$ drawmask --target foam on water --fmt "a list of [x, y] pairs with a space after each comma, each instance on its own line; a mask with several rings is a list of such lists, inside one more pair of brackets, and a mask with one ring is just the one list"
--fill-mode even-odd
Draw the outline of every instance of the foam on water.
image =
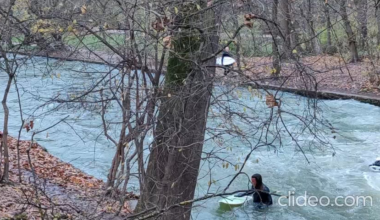
[[373, 188], [375, 190], [380, 191], [380, 175], [379, 175], [380, 173], [368, 172], [363, 172], [363, 175], [369, 186]]

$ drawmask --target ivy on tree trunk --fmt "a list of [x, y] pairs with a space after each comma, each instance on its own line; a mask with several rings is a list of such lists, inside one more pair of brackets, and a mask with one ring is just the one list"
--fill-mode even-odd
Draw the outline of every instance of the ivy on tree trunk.
[[215, 73], [215, 63], [215, 57], [206, 61], [201, 61], [217, 52], [219, 39], [216, 33], [216, 19], [214, 10], [206, 10], [200, 13], [200, 8], [205, 8], [207, 2], [203, 1], [200, 5], [193, 3], [184, 3], [178, 8], [179, 14], [174, 22], [175, 31], [172, 37], [172, 51], [169, 56], [164, 93], [159, 110], [158, 120], [154, 135], [155, 139], [150, 154], [144, 187], [141, 191], [140, 199], [134, 214], [150, 209], [154, 211], [142, 214], [142, 216], [160, 214], [159, 219], [190, 219], [192, 204], [177, 205], [182, 202], [193, 199], [197, 180], [202, 151], [207, 118], [212, 88], [211, 76]]

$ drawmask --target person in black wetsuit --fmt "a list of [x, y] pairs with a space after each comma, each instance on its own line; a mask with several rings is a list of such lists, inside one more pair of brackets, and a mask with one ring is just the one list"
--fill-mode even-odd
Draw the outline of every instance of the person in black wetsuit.
[[379, 166], [380, 168], [380, 160], [375, 161], [372, 165], [377, 166]]
[[259, 206], [260, 209], [264, 206], [268, 206], [273, 204], [272, 197], [271, 197], [269, 188], [262, 182], [262, 176], [259, 174], [253, 174], [251, 178], [252, 185], [252, 189], [247, 192], [244, 193], [239, 195], [239, 197], [245, 196], [253, 194], [253, 201], [255, 205]]
[[368, 166], [379, 166], [380, 168], [380, 157], [377, 157], [375, 162], [372, 164]]
[[[222, 65], [224, 65], [224, 58], [227, 57], [232, 57], [230, 53], [229, 52], [229, 47], [227, 47], [223, 50], [222, 57]], [[227, 66], [231, 66], [233, 65], [229, 65]]]
[[226, 57], [230, 57], [232, 58], [231, 54], [229, 52], [229, 47], [226, 47], [223, 51], [222, 55], [221, 64], [226, 67], [224, 73], [224, 75], [226, 75], [230, 72], [230, 68], [234, 65], [232, 64], [228, 65], [224, 65], [224, 58]]

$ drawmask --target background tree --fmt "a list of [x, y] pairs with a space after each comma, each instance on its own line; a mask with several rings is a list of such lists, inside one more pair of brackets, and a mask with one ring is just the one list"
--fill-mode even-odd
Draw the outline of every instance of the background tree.
[[[273, 54], [273, 67], [276, 71], [275, 70], [275, 75], [278, 77], [281, 73], [281, 57], [279, 43], [281, 42], [277, 39], [280, 38], [278, 33], [279, 31], [277, 27], [273, 24], [271, 24], [271, 34], [273, 38], [272, 46]], [[279, 1], [277, 0], [273, 0], [272, 7], [272, 19], [276, 24], [278, 21], [277, 17], [278, 15], [278, 9]]]
[[[16, 73], [17, 67], [17, 63], [14, 55], [10, 55], [8, 56], [7, 52], [11, 45], [12, 37], [12, 33], [14, 33], [14, 29], [12, 27], [12, 23], [10, 19], [11, 13], [11, 9], [14, 4], [14, 0], [10, 2], [5, 2], [4, 8], [1, 12], [0, 22], [2, 23], [0, 30], [0, 55], [1, 59], [0, 64], [0, 71], [6, 74], [8, 79], [6, 85], [2, 99], [2, 106], [4, 110], [4, 114], [3, 131], [0, 148], [0, 162], [4, 159], [4, 163], [0, 164], [0, 182], [9, 182], [9, 159], [8, 134], [9, 109], [7, 103], [8, 95], [14, 79]], [[1, 165], [4, 165], [2, 170]]]
[[338, 0], [340, 11], [340, 15], [342, 18], [343, 23], [344, 21], [344, 26], [348, 39], [349, 49], [350, 47], [351, 58], [350, 62], [359, 62], [359, 58], [357, 45], [356, 36], [352, 29], [350, 20], [349, 20], [346, 7], [347, 7], [347, 1], [342, 0]]
[[278, 8], [277, 16], [279, 24], [280, 25], [282, 34], [284, 38], [285, 38], [281, 48], [282, 48], [281, 53], [283, 58], [285, 59], [289, 59], [291, 52], [291, 35], [290, 24], [291, 20], [290, 13], [290, 5], [288, 0], [282, 0], [284, 1], [279, 1]]
[[356, 6], [357, 16], [357, 21], [359, 25], [360, 38], [359, 43], [360, 47], [365, 47], [365, 44], [367, 40], [368, 33], [367, 20], [368, 22], [367, 16], [368, 8], [368, 4], [367, 0], [355, 0], [354, 2]]
[[324, 2], [322, 3], [323, 5], [324, 13], [326, 20], [326, 25], [327, 39], [327, 43], [326, 48], [330, 48], [332, 46], [331, 31], [331, 25], [332, 27], [330, 16], [330, 9], [328, 4]]
[[308, 38], [310, 43], [305, 44], [308, 45], [312, 45], [309, 49], [308, 51], [313, 51], [313, 53], [317, 55], [321, 53], [321, 49], [319, 39], [316, 35], [315, 26], [315, 20], [313, 15], [315, 14], [313, 11], [314, 8], [317, 8], [317, 2], [309, 0], [305, 0], [303, 3], [303, 10], [301, 7], [301, 12], [303, 17], [304, 16], [306, 20], [307, 26], [307, 31], [309, 35]]

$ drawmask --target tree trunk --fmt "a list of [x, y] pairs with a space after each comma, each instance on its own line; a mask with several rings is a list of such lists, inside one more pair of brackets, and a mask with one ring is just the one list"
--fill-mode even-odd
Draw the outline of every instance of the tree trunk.
[[[295, 16], [290, 16], [289, 26], [290, 30], [290, 42], [291, 40], [290, 46], [290, 50], [294, 50], [295, 49], [299, 52], [303, 52], [303, 49], [299, 43], [300, 42], [299, 37], [301, 35], [300, 33], [300, 29], [301, 29], [298, 22], [292, 22]], [[291, 15], [294, 14], [291, 10], [290, 13]], [[289, 6], [290, 8], [290, 5]]]
[[[121, 128], [119, 136], [119, 139], [117, 143], [117, 148], [115, 154], [115, 155], [112, 161], [112, 165], [107, 177], [107, 187], [111, 187], [111, 188], [115, 187], [115, 182], [116, 180], [119, 167], [125, 162], [125, 144], [129, 142], [131, 138], [130, 139], [131, 135], [130, 133], [126, 138], [127, 122], [130, 119], [127, 114], [127, 111], [131, 109], [130, 92], [129, 88], [123, 88], [122, 93], [122, 121]], [[123, 73], [121, 79], [121, 85], [127, 85], [131, 82], [125, 80], [125, 73]], [[104, 106], [102, 110], [103, 111], [105, 111]]]
[[112, 165], [107, 177], [107, 187], [113, 187], [115, 186], [115, 182], [117, 177], [117, 173], [120, 166], [123, 162], [124, 156], [125, 138], [126, 126], [124, 121], [122, 127], [120, 134], [115, 155], [112, 161]]
[[375, 11], [376, 9], [376, 21], [378, 30], [377, 35], [377, 44], [380, 45], [380, 0], [376, 0]]
[[297, 18], [296, 17], [297, 12], [295, 11], [296, 9], [292, 7], [292, 1], [287, 0], [288, 2], [288, 18], [286, 18], [290, 20], [288, 20], [290, 35], [290, 49], [293, 50], [295, 49], [300, 52], [303, 52], [303, 49], [300, 44], [300, 36], [301, 36], [300, 32], [301, 28], [300, 27], [299, 22], [296, 21]]
[[[279, 47], [277, 39], [278, 37], [278, 31], [275, 25], [271, 25], [270, 28], [271, 28], [271, 32], [273, 39], [272, 45], [273, 57], [273, 62], [274, 74], [276, 79], [278, 78], [281, 72], [281, 68], [280, 55]], [[278, 8], [279, 0], [273, 0], [272, 13], [272, 19], [276, 24], [278, 21], [277, 17], [278, 15]]]
[[307, 35], [308, 38], [305, 39], [306, 49], [307, 52], [309, 53], [313, 53], [313, 48], [312, 39], [313, 35], [311, 32], [311, 26], [312, 18], [311, 5], [309, 0], [304, 0], [302, 3], [302, 7], [300, 8], [302, 17], [304, 17], [306, 21], [307, 22], [303, 25], [307, 27], [306, 29]]
[[313, 13], [312, 9], [313, 7], [312, 3], [313, 4], [311, 0], [307, 0], [305, 7], [307, 13], [306, 16], [305, 15], [308, 25], [308, 27], [309, 37], [312, 44], [312, 52], [317, 55], [321, 53], [321, 49], [319, 41], [319, 39], [316, 35], [316, 33], [314, 27]]
[[355, 0], [355, 4], [357, 9], [358, 14], [357, 17], [357, 21], [359, 25], [360, 31], [360, 45], [361, 47], [365, 47], [366, 39], [367, 41], [368, 29], [367, 24], [368, 18], [367, 20], [368, 5], [367, 0]]
[[345, 30], [347, 34], [348, 38], [348, 41], [351, 54], [351, 61], [349, 61], [354, 63], [359, 61], [359, 57], [357, 48], [356, 37], [352, 29], [348, 16], [346, 8], [346, 0], [341, 0], [339, 1], [340, 7], [340, 14], [344, 23]]
[[324, 12], [326, 17], [327, 39], [327, 47], [325, 48], [328, 48], [332, 46], [331, 32], [331, 28], [332, 24], [331, 23], [330, 10], [328, 4], [325, 3], [324, 6]]
[[[241, 70], [241, 54], [240, 56], [241, 50], [241, 45], [242, 39], [240, 33], [238, 33], [236, 37], [237, 41], [235, 45], [236, 45], [236, 61], [238, 69]], [[232, 3], [233, 13], [233, 21], [234, 25], [236, 28], [239, 27], [238, 16], [239, 15], [237, 5], [236, 3]]]
[[289, 5], [288, 0], [280, 0], [278, 6], [278, 11], [277, 16], [278, 14], [279, 24], [280, 26], [283, 39], [283, 44], [281, 49], [281, 55], [283, 59], [289, 59], [291, 55], [291, 50], [290, 52], [291, 44], [290, 21], [291, 20], [290, 16]]
[[[158, 219], [182, 219], [186, 220], [190, 218], [192, 204], [172, 206], [193, 198], [197, 180], [200, 163], [212, 86], [211, 75], [215, 74], [215, 67], [206, 68], [205, 66], [215, 66], [215, 56], [203, 63], [200, 60], [210, 56], [216, 52], [219, 39], [216, 32], [215, 14], [211, 9], [201, 13], [193, 13], [198, 11], [196, 3], [179, 6], [180, 15], [174, 22], [176, 32], [172, 38], [173, 51], [169, 56], [164, 92], [165, 96], [161, 101], [156, 129], [154, 133], [155, 139], [150, 153], [145, 182], [135, 213], [152, 208], [151, 212], [144, 213], [141, 217], [159, 215]], [[178, 28], [196, 26], [204, 31], [201, 36], [198, 30], [190, 28]], [[207, 2], [203, 1], [201, 7], [205, 7]]]
[[[9, 74], [7, 75], [9, 76], [7, 86], [5, 90], [2, 102], [2, 104], [4, 111], [4, 118], [3, 131], [2, 146], [4, 150], [4, 168], [3, 173], [1, 177], [0, 182], [8, 182], [9, 180], [9, 155], [7, 142], [8, 134], [8, 126], [9, 114], [9, 110], [7, 104], [7, 99], [10, 89], [13, 78], [13, 75]], [[0, 160], [2, 159], [1, 157]]]

